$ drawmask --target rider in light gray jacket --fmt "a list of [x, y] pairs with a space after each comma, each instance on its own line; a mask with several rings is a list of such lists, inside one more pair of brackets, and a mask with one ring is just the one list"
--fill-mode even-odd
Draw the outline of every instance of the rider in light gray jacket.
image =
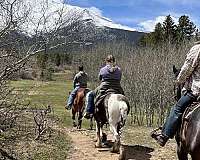
[[177, 78], [176, 82], [177, 86], [185, 82], [190, 78], [191, 78], [191, 90], [182, 96], [172, 109], [169, 116], [166, 121], [162, 129], [162, 133], [160, 134], [154, 134], [150, 135], [161, 145], [159, 146], [163, 146], [165, 145], [169, 138], [173, 138], [179, 126], [180, 126], [181, 120], [182, 115], [187, 107], [189, 105], [195, 101], [200, 94], [200, 43], [198, 42], [193, 46], [187, 54], [186, 60], [185, 61]]

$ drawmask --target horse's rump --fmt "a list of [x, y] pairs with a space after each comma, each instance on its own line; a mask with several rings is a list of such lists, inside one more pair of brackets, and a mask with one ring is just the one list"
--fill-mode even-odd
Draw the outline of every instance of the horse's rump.
[[74, 100], [73, 109], [77, 112], [83, 110], [84, 100], [86, 88], [79, 88], [76, 94], [76, 96]]
[[117, 90], [113, 89], [110, 89], [101, 91], [101, 94], [97, 95], [96, 99], [95, 100], [95, 111], [94, 116], [96, 120], [97, 121], [102, 122], [104, 124], [108, 122], [108, 114], [107, 109], [108, 105], [106, 104], [108, 104], [108, 100], [111, 94], [117, 94], [120, 92]]
[[109, 118], [108, 111], [108, 101], [111, 95], [112, 94], [116, 94], [121, 95], [117, 97], [117, 100], [120, 101], [125, 101], [128, 107], [128, 112], [126, 113], [129, 113], [130, 107], [128, 100], [123, 94], [119, 94], [119, 91], [113, 90], [114, 89], [110, 89], [108, 90], [107, 90], [105, 95], [102, 95], [96, 103], [95, 106], [95, 113], [94, 115], [96, 120], [103, 123], [104, 124], [108, 122], [108, 116]]

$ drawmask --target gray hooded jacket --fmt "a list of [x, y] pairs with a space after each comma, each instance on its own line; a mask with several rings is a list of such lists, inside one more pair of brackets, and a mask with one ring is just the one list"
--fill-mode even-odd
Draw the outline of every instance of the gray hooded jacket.
[[200, 43], [198, 43], [194, 45], [187, 54], [186, 59], [177, 78], [177, 81], [181, 83], [186, 82], [187, 79], [191, 77], [192, 78], [192, 82], [191, 89], [192, 93], [196, 96], [199, 96], [200, 94]]
[[75, 76], [73, 81], [74, 87], [74, 88], [78, 86], [81, 87], [86, 88], [87, 86], [88, 77], [87, 73], [83, 71], [79, 71]]

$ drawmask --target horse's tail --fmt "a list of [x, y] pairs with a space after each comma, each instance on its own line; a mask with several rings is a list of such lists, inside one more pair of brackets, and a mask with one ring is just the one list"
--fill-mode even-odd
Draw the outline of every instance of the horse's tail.
[[124, 126], [127, 119], [128, 114], [130, 109], [128, 108], [130, 108], [129, 103], [128, 103], [125, 101], [119, 101], [119, 105], [120, 113], [121, 117], [120, 115], [120, 121], [122, 124], [122, 126]]
[[120, 95], [118, 99], [120, 101], [125, 103], [121, 106], [125, 105], [124, 106], [127, 110], [127, 116], [129, 113], [130, 109], [130, 105], [128, 99], [128, 98], [123, 95]]
[[130, 106], [127, 99], [124, 95], [118, 94], [112, 94], [109, 99], [108, 106], [109, 118], [111, 118], [111, 120], [117, 122], [115, 123], [119, 123], [123, 126], [125, 123], [128, 115], [129, 109], [130, 111]]

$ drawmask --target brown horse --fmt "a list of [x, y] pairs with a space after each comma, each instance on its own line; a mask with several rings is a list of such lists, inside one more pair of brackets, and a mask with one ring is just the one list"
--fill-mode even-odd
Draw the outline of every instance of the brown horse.
[[[200, 160], [200, 104], [199, 102], [195, 102], [195, 104], [192, 104], [193, 108], [189, 113], [187, 108], [185, 112], [183, 115], [181, 126], [179, 130], [178, 130], [175, 139], [176, 137], [177, 147], [177, 152], [179, 160], [188, 160], [188, 154], [190, 154], [192, 158], [192, 160]], [[181, 89], [183, 86], [182, 84], [180, 87], [179, 85], [176, 89], [177, 101], [180, 97], [181, 93]], [[177, 70], [174, 65], [173, 68], [173, 69], [175, 76], [178, 76], [178, 74], [180, 70]], [[190, 108], [191, 106], [187, 107]]]
[[[84, 107], [83, 108], [84, 104], [85, 91], [86, 89], [84, 88], [79, 88], [77, 92], [76, 97], [75, 97], [72, 109], [72, 113], [73, 127], [78, 127], [76, 128], [81, 129], [82, 120]], [[78, 115], [78, 126], [76, 123], [76, 112]]]

